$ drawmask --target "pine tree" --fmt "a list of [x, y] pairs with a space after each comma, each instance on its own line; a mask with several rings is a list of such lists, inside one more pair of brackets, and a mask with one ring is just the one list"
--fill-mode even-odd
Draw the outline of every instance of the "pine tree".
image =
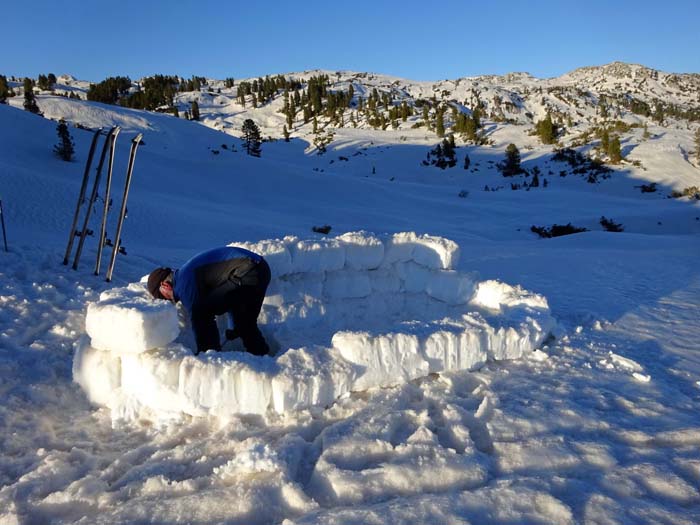
[[465, 124], [464, 135], [466, 140], [474, 143], [478, 142], [478, 133], [477, 120], [468, 116], [465, 116]]
[[39, 109], [34, 95], [33, 88], [32, 80], [28, 78], [24, 78], [24, 109], [38, 115], [42, 114]]
[[10, 95], [9, 86], [7, 82], [7, 78], [3, 75], [0, 75], [0, 104], [3, 104], [7, 103], [7, 99]]
[[293, 126], [294, 117], [296, 112], [296, 108], [293, 100], [292, 100], [287, 109], [286, 118], [287, 125], [290, 130]]
[[536, 123], [536, 131], [541, 140], [543, 144], [553, 144], [556, 140], [556, 127], [552, 121], [551, 116], [548, 112], [545, 119]]
[[662, 124], [665, 118], [665, 115], [663, 107], [661, 104], [657, 104], [655, 111], [653, 115], [653, 119], [659, 124]]
[[63, 160], [68, 162], [72, 160], [74, 155], [74, 143], [66, 123], [62, 118], [57, 125], [57, 134], [59, 138], [59, 143], [54, 146], [54, 153]]
[[608, 152], [609, 157], [612, 164], [618, 164], [622, 161], [621, 147], [620, 140], [618, 136], [613, 136], [609, 143]]
[[478, 106], [473, 110], [472, 114], [472, 118], [474, 125], [477, 131], [481, 126], [481, 111]]
[[286, 125], [283, 125], [283, 134], [285, 142], [289, 142], [290, 140], [290, 134], [288, 130]]
[[508, 177], [514, 176], [522, 172], [520, 154], [518, 148], [512, 143], [506, 148], [505, 155], [505, 160], [500, 166], [501, 171], [503, 176]]
[[700, 127], [696, 130], [695, 139], [695, 149], [696, 161], [699, 165], [700, 163]]
[[600, 144], [600, 150], [603, 152], [607, 152], [609, 151], [610, 141], [609, 134], [607, 130], [608, 129], [603, 129], [601, 133], [600, 134], [601, 143]]
[[198, 102], [194, 99], [191, 104], [191, 120], [199, 121], [200, 119], [200, 112]]
[[409, 115], [409, 107], [408, 105], [404, 100], [401, 105], [401, 118], [403, 122], [406, 122]]
[[40, 90], [45, 91], [49, 90], [49, 81], [47, 76], [42, 74], [41, 73], [38, 77], [37, 82], [37, 86]]
[[464, 169], [467, 170], [469, 169], [470, 165], [470, 158], [468, 154], [469, 153], [465, 154], [464, 163]]
[[243, 124], [242, 128], [244, 147], [248, 155], [259, 157], [261, 156], [261, 136], [259, 128], [252, 119], [246, 119]]
[[441, 138], [445, 136], [444, 114], [444, 110], [438, 109], [436, 113], [436, 123], [435, 127], [436, 131], [436, 135]]

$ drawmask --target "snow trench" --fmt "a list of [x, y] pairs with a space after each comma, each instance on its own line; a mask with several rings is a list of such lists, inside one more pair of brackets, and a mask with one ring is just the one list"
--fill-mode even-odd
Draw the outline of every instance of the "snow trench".
[[326, 406], [349, 392], [399, 384], [433, 373], [477, 369], [489, 361], [521, 358], [536, 348], [555, 326], [545, 297], [498, 281], [478, 281], [474, 275], [455, 271], [461, 249], [452, 240], [409, 232], [380, 237], [366, 232], [352, 232], [333, 238], [304, 240], [294, 237], [250, 243], [233, 243], [264, 255], [271, 267], [273, 277], [258, 322], [276, 355], [259, 357], [242, 352], [208, 352], [195, 357], [188, 346], [188, 331], [174, 304], [151, 300], [142, 282], [104, 292], [98, 301], [87, 306], [86, 337], [82, 338], [74, 357], [73, 375], [93, 403], [111, 408], [113, 420], [170, 419], [184, 415], [225, 417], [240, 414], [280, 413], [312, 406]]

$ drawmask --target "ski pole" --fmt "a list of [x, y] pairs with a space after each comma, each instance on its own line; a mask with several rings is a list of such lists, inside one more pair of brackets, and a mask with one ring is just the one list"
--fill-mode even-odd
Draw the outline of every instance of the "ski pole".
[[5, 225], [4, 214], [2, 204], [2, 200], [0, 200], [0, 220], [2, 224], [2, 230], [3, 234], [4, 246], [6, 252], [9, 252], [7, 243], [6, 230]]

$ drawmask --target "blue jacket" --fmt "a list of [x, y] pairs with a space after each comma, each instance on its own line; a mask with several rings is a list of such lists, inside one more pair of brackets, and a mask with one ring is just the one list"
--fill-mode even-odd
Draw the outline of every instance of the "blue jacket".
[[215, 291], [223, 285], [239, 284], [245, 284], [245, 275], [262, 260], [261, 256], [243, 248], [226, 246], [203, 252], [193, 257], [174, 273], [172, 284], [176, 301], [181, 301], [191, 317], [204, 312], [219, 315], [225, 313], [214, 301]]

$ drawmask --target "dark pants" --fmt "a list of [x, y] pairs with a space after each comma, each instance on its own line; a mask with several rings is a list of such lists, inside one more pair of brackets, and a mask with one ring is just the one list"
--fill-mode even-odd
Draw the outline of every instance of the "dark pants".
[[248, 352], [255, 355], [265, 355], [269, 353], [269, 347], [258, 327], [257, 321], [271, 277], [269, 265], [262, 259], [261, 262], [254, 267], [245, 275], [239, 278], [231, 278], [213, 291], [207, 302], [211, 306], [205, 310], [192, 312], [192, 321], [195, 334], [198, 352], [210, 349], [220, 350], [221, 346], [215, 316], [230, 312], [233, 317], [235, 329]]

